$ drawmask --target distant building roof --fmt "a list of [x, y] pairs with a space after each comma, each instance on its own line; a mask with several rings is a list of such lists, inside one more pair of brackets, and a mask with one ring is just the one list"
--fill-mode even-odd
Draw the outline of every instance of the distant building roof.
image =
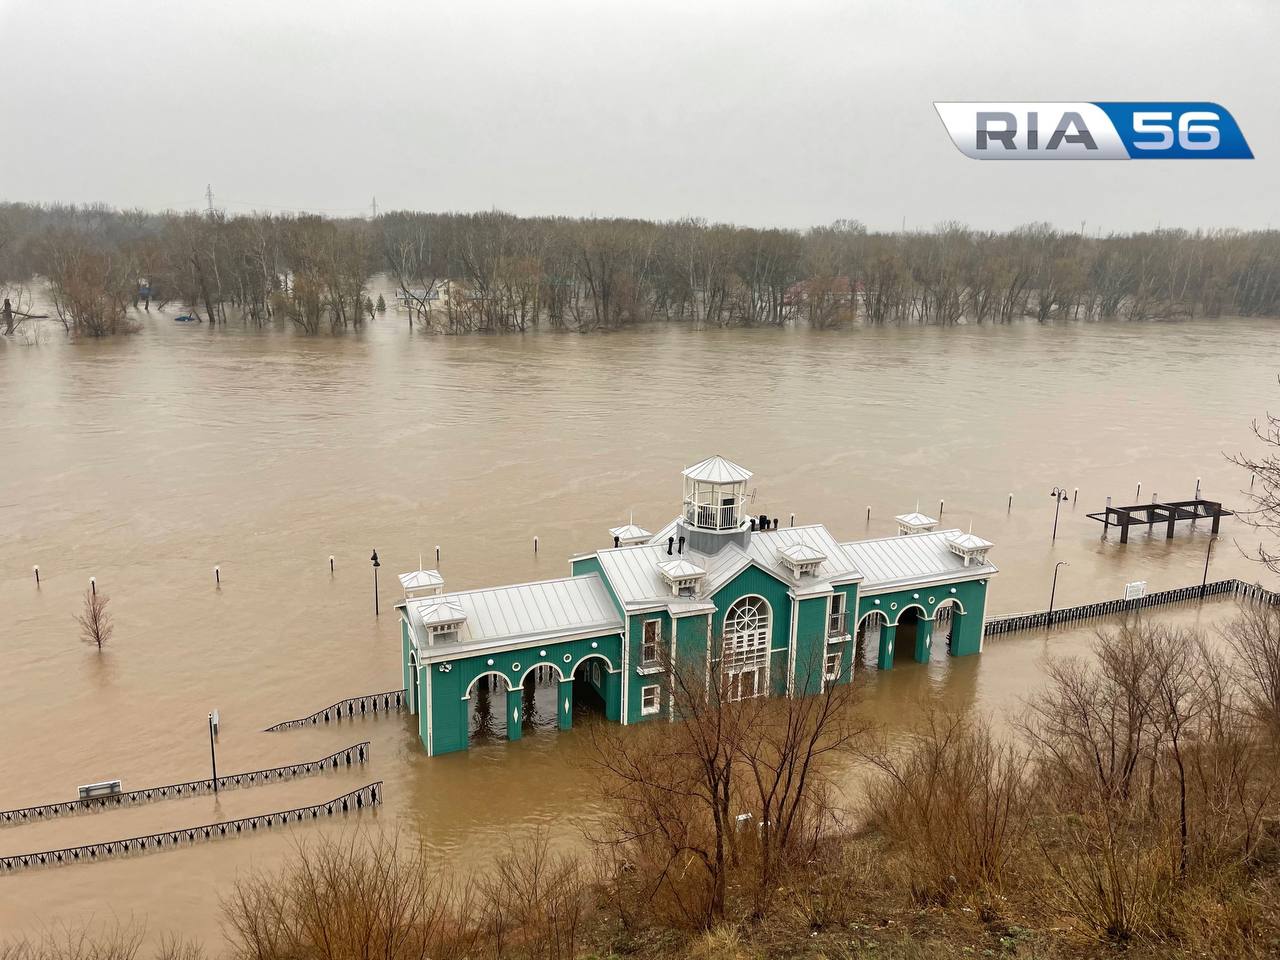
[[431, 587], [440, 587], [443, 583], [443, 577], [435, 570], [419, 570], [399, 575], [399, 580], [406, 592]]
[[623, 630], [623, 622], [600, 577], [593, 573], [587, 575], [508, 586], [475, 590], [407, 600], [404, 605], [410, 624], [429, 627], [438, 610], [457, 609], [466, 617], [459, 629], [457, 641], [432, 647], [419, 647], [425, 653], [447, 653], [461, 647], [524, 641], [596, 632], [604, 634]]
[[966, 567], [963, 559], [951, 551], [947, 538], [965, 535], [959, 529], [897, 536], [873, 540], [849, 542], [842, 545], [863, 575], [862, 588], [864, 592], [938, 580], [975, 578], [996, 573], [998, 568], [986, 561]]
[[940, 521], [918, 512], [913, 512], [897, 516], [894, 519], [900, 524], [915, 527], [923, 527], [934, 526]]
[[750, 471], [739, 465], [720, 456], [713, 456], [683, 470], [683, 475], [692, 480], [711, 483], [727, 483], [744, 482], [750, 479], [753, 475]]
[[[632, 608], [661, 605], [673, 606], [669, 581], [664, 575], [664, 565], [686, 564], [705, 573], [700, 596], [706, 598], [754, 563], [790, 586], [823, 590], [830, 581], [849, 582], [858, 579], [859, 572], [845, 548], [821, 524], [752, 532], [745, 549], [735, 544], [727, 544], [713, 555], [686, 548], [682, 554], [667, 555], [667, 539], [676, 532], [676, 520], [657, 533], [649, 544], [606, 549], [596, 552], [602, 570], [624, 607]], [[782, 556], [787, 551], [812, 558], [821, 557], [821, 563], [813, 577], [797, 578]], [[705, 606], [705, 598], [697, 606]]]
[[610, 536], [617, 537], [620, 541], [627, 542], [637, 542], [647, 540], [653, 535], [650, 532], [632, 522], [624, 525], [609, 529]]

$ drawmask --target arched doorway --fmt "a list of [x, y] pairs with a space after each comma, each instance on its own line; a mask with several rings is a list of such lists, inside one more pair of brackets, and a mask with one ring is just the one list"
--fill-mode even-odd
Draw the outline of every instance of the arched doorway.
[[416, 652], [411, 650], [408, 661], [409, 683], [407, 695], [409, 700], [408, 707], [411, 715], [417, 715], [421, 710], [420, 687], [420, 680]]
[[522, 696], [522, 730], [526, 733], [558, 729], [558, 707], [560, 674], [556, 666], [549, 663], [541, 663], [527, 670], [521, 682]]
[[603, 656], [593, 655], [580, 660], [574, 669], [573, 678], [572, 720], [575, 725], [583, 720], [593, 720], [607, 716], [607, 686], [609, 678], [610, 664]]
[[855, 667], [866, 669], [876, 665], [879, 652], [882, 630], [888, 623], [887, 617], [882, 611], [874, 610], [863, 616], [859, 622], [855, 637], [855, 648], [854, 661]]
[[935, 649], [941, 649], [950, 655], [952, 648], [952, 643], [964, 614], [964, 607], [957, 599], [949, 598], [941, 602], [934, 612], [933, 643]]
[[771, 617], [771, 610], [765, 598], [751, 594], [734, 602], [725, 614], [722, 666], [727, 682], [727, 698], [733, 700], [741, 700], [767, 694]]
[[481, 674], [474, 679], [466, 691], [468, 743], [481, 743], [507, 740], [507, 701], [508, 683], [503, 675], [495, 671]]
[[920, 610], [913, 606], [902, 611], [898, 618], [896, 626], [895, 639], [894, 661], [913, 659], [915, 653], [920, 617]]

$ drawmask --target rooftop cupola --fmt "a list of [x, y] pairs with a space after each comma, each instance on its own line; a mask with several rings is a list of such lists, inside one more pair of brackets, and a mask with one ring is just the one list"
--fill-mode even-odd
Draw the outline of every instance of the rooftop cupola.
[[741, 509], [746, 500], [746, 485], [753, 474], [741, 466], [719, 456], [713, 456], [684, 470], [683, 520], [692, 528], [711, 531], [736, 531], [748, 522]]
[[815, 576], [822, 563], [826, 561], [826, 555], [819, 550], [804, 543], [796, 542], [781, 548], [777, 551], [778, 560], [789, 569], [793, 576], [798, 579], [804, 576]]
[[412, 572], [400, 574], [399, 579], [407, 599], [438, 595], [442, 593], [444, 581], [440, 573], [435, 570], [426, 570], [421, 569]]
[[416, 611], [420, 624], [427, 631], [430, 645], [458, 641], [460, 629], [466, 620], [466, 612], [456, 601], [448, 597], [440, 597], [426, 600], [417, 607]]
[[632, 522], [618, 527], [611, 528], [609, 532], [616, 546], [629, 546], [647, 543], [653, 535], [648, 531]]
[[665, 582], [671, 587], [673, 595], [690, 597], [695, 596], [706, 574], [706, 570], [692, 561], [681, 558], [658, 562], [658, 569]]
[[958, 531], [954, 531], [946, 535], [946, 545], [952, 553], [962, 558], [966, 567], [974, 563], [980, 564], [985, 562], [987, 552], [994, 544], [972, 533], [962, 533]]
[[917, 511], [894, 517], [898, 524], [899, 535], [909, 535], [932, 531], [937, 525], [939, 521]]

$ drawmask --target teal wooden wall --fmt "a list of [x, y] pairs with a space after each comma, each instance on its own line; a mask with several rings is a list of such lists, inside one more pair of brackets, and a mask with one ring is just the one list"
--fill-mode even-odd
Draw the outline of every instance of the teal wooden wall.
[[429, 745], [425, 717], [420, 724], [420, 737], [433, 755], [467, 749], [469, 700], [464, 699], [474, 680], [486, 673], [501, 677], [493, 694], [495, 703], [500, 703], [506, 684], [518, 688], [529, 671], [542, 664], [553, 664], [563, 677], [572, 677], [579, 664], [593, 656], [604, 656], [609, 662], [611, 671], [604, 676], [604, 696], [607, 718], [616, 722], [621, 720], [621, 635], [613, 634], [593, 638], [556, 642], [520, 651], [460, 657], [443, 663], [428, 664], [423, 670], [423, 686], [431, 685], [430, 741]]

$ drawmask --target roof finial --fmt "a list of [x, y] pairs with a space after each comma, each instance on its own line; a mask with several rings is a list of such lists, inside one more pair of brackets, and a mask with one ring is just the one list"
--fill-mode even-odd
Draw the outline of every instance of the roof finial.
[[422, 554], [420, 550], [419, 555], [419, 564], [418, 569], [422, 570], [424, 569], [423, 565]]
[[969, 533], [972, 534], [972, 530], [973, 524], [972, 517], [971, 517], [969, 525]]
[[918, 514], [920, 507], [920, 502], [918, 498], [917, 500], [915, 510]]

